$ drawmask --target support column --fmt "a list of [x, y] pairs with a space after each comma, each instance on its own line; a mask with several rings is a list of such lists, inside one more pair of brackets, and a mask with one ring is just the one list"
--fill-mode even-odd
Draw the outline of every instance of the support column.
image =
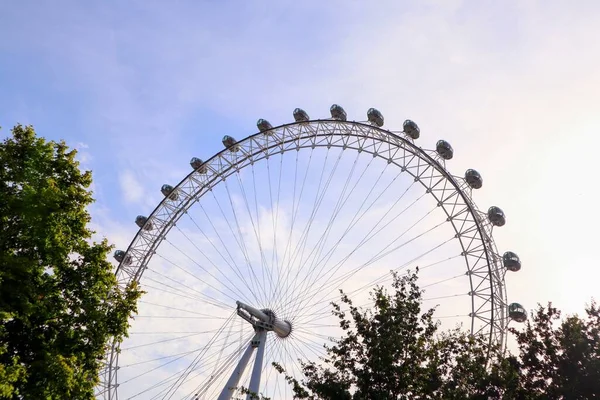
[[262, 370], [265, 347], [267, 336], [266, 331], [262, 330], [257, 332], [256, 336], [259, 341], [256, 357], [254, 364], [249, 387], [249, 392], [245, 400], [258, 400], [259, 398], [260, 383]]
[[260, 340], [260, 332], [257, 332], [250, 343], [248, 345], [237, 366], [230, 377], [218, 398], [218, 400], [231, 400], [233, 394], [238, 387], [240, 379], [245, 370], [253, 351], [255, 347], [254, 345], [255, 341]]

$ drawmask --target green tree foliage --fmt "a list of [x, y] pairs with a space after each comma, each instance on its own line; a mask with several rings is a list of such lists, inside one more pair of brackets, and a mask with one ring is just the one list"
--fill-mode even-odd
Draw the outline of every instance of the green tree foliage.
[[421, 311], [421, 292], [417, 285], [417, 272], [401, 276], [394, 275], [393, 294], [377, 287], [372, 294], [373, 307], [366, 310], [356, 307], [347, 295], [342, 293], [341, 304], [333, 303], [333, 314], [337, 316], [344, 333], [341, 339], [328, 349], [324, 362], [302, 362], [304, 379], [300, 382], [288, 376], [288, 380], [298, 398], [313, 399], [469, 399], [502, 399], [506, 392], [497, 383], [506, 381], [512, 370], [503, 364], [486, 369], [488, 354], [495, 351], [486, 345], [484, 340], [468, 336], [459, 329], [443, 333], [438, 332], [438, 326], [433, 317], [434, 309]]
[[[440, 333], [433, 317], [433, 310], [421, 310], [421, 292], [418, 288], [416, 272], [402, 276], [394, 275], [393, 293], [377, 287], [372, 294], [373, 307], [366, 310], [354, 306], [349, 298], [342, 293], [341, 304], [333, 304], [333, 310], [344, 332], [341, 339], [326, 349], [326, 356], [319, 362], [301, 362], [304, 377], [299, 380], [286, 376], [298, 399], [349, 400], [428, 399], [503, 399], [507, 400], [588, 399], [600, 398], [600, 312], [595, 303], [588, 307], [586, 320], [573, 315], [558, 323], [560, 313], [550, 305], [546, 308], [540, 307], [522, 331], [511, 329], [516, 338], [519, 352], [515, 355], [499, 353], [482, 339], [471, 337], [459, 329]], [[281, 373], [286, 373], [279, 365], [275, 365]]]
[[12, 129], [12, 136], [0, 143], [0, 397], [12, 399], [92, 399], [106, 345], [110, 338], [122, 339], [126, 334], [129, 316], [135, 311], [139, 292], [135, 286], [120, 292], [107, 255], [111, 249], [106, 240], [95, 244], [91, 239], [92, 231], [86, 227], [90, 220], [86, 207], [93, 201], [89, 187], [92, 181], [91, 172], [81, 172], [75, 159], [76, 151], [69, 149], [64, 142], [57, 143], [37, 137], [32, 127], [19, 125]]
[[[0, 364], [0, 398], [10, 398], [14, 396], [15, 392], [15, 386], [23, 377], [26, 369], [18, 363], [18, 360], [15, 356], [12, 361], [6, 364]], [[0, 358], [4, 357], [6, 353], [6, 344], [0, 348]], [[1, 333], [0, 337], [2, 337]]]

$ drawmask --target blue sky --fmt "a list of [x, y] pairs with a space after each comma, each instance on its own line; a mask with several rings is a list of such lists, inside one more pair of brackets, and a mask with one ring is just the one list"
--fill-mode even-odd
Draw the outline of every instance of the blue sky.
[[600, 215], [597, 211], [598, 188], [596, 182], [600, 119], [600, 3], [593, 1], [384, 1], [373, 4], [356, 1], [221, 1], [130, 1], [124, 2], [38, 1], [4, 2], [0, 7], [0, 124], [3, 137], [14, 123], [33, 124], [39, 134], [80, 148], [83, 165], [93, 170], [97, 202], [91, 209], [96, 229], [120, 247], [126, 247], [136, 230], [133, 220], [137, 214], [148, 214], [160, 199], [159, 187], [166, 182], [175, 184], [189, 171], [188, 160], [194, 155], [205, 159], [221, 149], [220, 139], [225, 133], [241, 138], [254, 132], [257, 118], [268, 118], [274, 125], [291, 121], [293, 108], [302, 107], [313, 117], [327, 117], [331, 103], [343, 104], [350, 119], [363, 120], [369, 106], [383, 111], [387, 127], [398, 128], [407, 117], [421, 125], [420, 146], [432, 148], [440, 137], [449, 140], [456, 152], [448, 168], [459, 176], [466, 168], [476, 168], [484, 175], [485, 187], [474, 196], [482, 210], [495, 203], [506, 211], [509, 223], [495, 234], [500, 251], [515, 250], [523, 259], [523, 271], [508, 278], [509, 299], [531, 306], [550, 300], [569, 312], [582, 310], [583, 304], [598, 293], [600, 274], [596, 248]]
[[[505, 207], [510, 222], [498, 239], [528, 250], [524, 256], [528, 283], [515, 283], [523, 292], [535, 278], [551, 279], [553, 288], [540, 289], [539, 295], [526, 294], [527, 302], [561, 299], [576, 307], [564, 293], [571, 292], [579, 304], [594, 294], [592, 286], [572, 291], [556, 287], [558, 283], [582, 281], [586, 274], [595, 274], [593, 248], [596, 188], [590, 184], [595, 167], [593, 147], [598, 144], [598, 73], [599, 5], [592, 1], [576, 3], [555, 2], [384, 2], [376, 7], [357, 2], [174, 2], [168, 6], [158, 1], [103, 2], [31, 2], [5, 3], [0, 14], [0, 120], [5, 136], [15, 122], [33, 124], [41, 135], [84, 146], [85, 165], [94, 171], [96, 196], [95, 221], [106, 228], [105, 235], [119, 229], [114, 241], [123, 246], [135, 228], [128, 223], [137, 213], [147, 212], [159, 197], [158, 189], [163, 182], [176, 182], [187, 170], [190, 156], [207, 157], [219, 149], [223, 133], [241, 137], [253, 132], [256, 118], [265, 117], [278, 124], [291, 120], [292, 109], [300, 105], [312, 115], [327, 116], [327, 107], [335, 101], [345, 106], [350, 116], [360, 120], [368, 107], [376, 106], [385, 114], [387, 126], [397, 126], [408, 117], [420, 122], [424, 139], [432, 143], [442, 136], [453, 143], [457, 156], [450, 168], [478, 167], [487, 181], [478, 199], [482, 207], [493, 202]], [[549, 242], [561, 261], [542, 253]], [[125, 186], [139, 189], [130, 194]]]

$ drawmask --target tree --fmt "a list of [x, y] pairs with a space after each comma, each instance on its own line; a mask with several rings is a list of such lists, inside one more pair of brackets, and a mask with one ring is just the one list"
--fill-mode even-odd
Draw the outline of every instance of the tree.
[[139, 291], [135, 285], [120, 291], [107, 255], [111, 249], [106, 240], [97, 243], [90, 240], [93, 233], [87, 226], [90, 218], [86, 208], [93, 200], [89, 187], [92, 181], [90, 171], [81, 172], [75, 159], [76, 151], [70, 150], [64, 142], [57, 143], [37, 137], [32, 127], [17, 125], [0, 146], [0, 397], [12, 399], [92, 399], [106, 345], [110, 338], [121, 340], [126, 334], [130, 315], [135, 312]]
[[593, 300], [586, 310], [586, 317], [582, 318], [576, 315], [569, 316], [560, 322], [561, 313], [549, 303], [546, 307], [540, 305], [522, 331], [511, 329], [516, 338], [518, 346], [519, 395], [528, 399], [566, 399], [571, 400], [600, 398], [600, 310]]
[[[510, 394], [510, 382], [515, 379], [513, 364], [502, 358], [492, 366], [487, 367], [488, 355], [496, 350], [488, 347], [483, 339], [469, 336], [458, 329], [443, 333], [438, 332], [439, 325], [433, 319], [434, 309], [421, 311], [421, 292], [417, 285], [417, 273], [409, 273], [402, 277], [394, 273], [393, 294], [378, 286], [372, 293], [373, 307], [367, 310], [360, 309], [342, 292], [341, 305], [333, 303], [333, 314], [338, 317], [343, 333], [343, 337], [332, 346], [326, 348], [326, 356], [322, 363], [301, 362], [304, 378], [299, 381], [287, 375], [288, 380], [298, 398], [313, 399], [463, 399], [501, 399]], [[281, 367], [276, 365], [281, 373], [286, 373]]]
[[[549, 303], [546, 308], [540, 305], [521, 331], [512, 327], [509, 331], [517, 341], [518, 350], [516, 354], [503, 354], [487, 346], [483, 339], [471, 337], [458, 329], [447, 332], [438, 332], [438, 325], [433, 322], [433, 309], [421, 311], [421, 292], [417, 286], [417, 272], [402, 276], [394, 275], [393, 294], [377, 287], [372, 294], [373, 308], [366, 310], [358, 309], [342, 291], [341, 305], [333, 303], [333, 314], [338, 317], [343, 333], [342, 338], [332, 346], [326, 348], [326, 356], [318, 363], [300, 361], [304, 376], [300, 380], [286, 376], [297, 397], [305, 399], [377, 400], [382, 399], [457, 399], [571, 400], [600, 398], [600, 309], [594, 301], [586, 308], [586, 317], [570, 316], [561, 321], [560, 312]], [[287, 373], [280, 365], [274, 365], [282, 374]]]
[[[15, 384], [23, 377], [25, 370], [23, 366], [19, 364], [17, 358], [13, 358], [12, 363], [8, 364], [9, 365], [0, 364], [0, 398], [9, 398], [13, 397], [15, 390]], [[0, 350], [0, 357], [4, 356], [7, 350], [6, 347], [8, 346], [3, 346]]]

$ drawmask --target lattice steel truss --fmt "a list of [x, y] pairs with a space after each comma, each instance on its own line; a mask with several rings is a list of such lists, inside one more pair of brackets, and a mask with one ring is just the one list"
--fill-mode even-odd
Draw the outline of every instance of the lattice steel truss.
[[[504, 282], [505, 269], [492, 237], [493, 226], [485, 213], [480, 211], [472, 200], [472, 190], [463, 177], [451, 175], [445, 168], [445, 160], [434, 150], [427, 150], [416, 146], [413, 140], [404, 133], [385, 130], [368, 123], [333, 120], [314, 120], [277, 126], [268, 131], [255, 134], [240, 141], [232, 148], [221, 151], [183, 179], [174, 189], [178, 196], [166, 196], [148, 218], [152, 222], [153, 230], [140, 229], [126, 251], [125, 262], [121, 262], [116, 273], [120, 287], [124, 288], [133, 281], [140, 281], [151, 258], [162, 241], [183, 214], [207, 192], [231, 175], [249, 165], [276, 154], [306, 148], [335, 147], [367, 153], [393, 164], [414, 178], [437, 201], [437, 205], [443, 209], [454, 230], [461, 247], [465, 263], [465, 274], [469, 276], [471, 304], [471, 334], [488, 336], [490, 343], [504, 348], [506, 339], [505, 335], [508, 319], [506, 312], [506, 290]], [[98, 398], [114, 400], [118, 398], [118, 373], [119, 343], [111, 343], [108, 347], [105, 365], [101, 373], [101, 384], [95, 393]]]

